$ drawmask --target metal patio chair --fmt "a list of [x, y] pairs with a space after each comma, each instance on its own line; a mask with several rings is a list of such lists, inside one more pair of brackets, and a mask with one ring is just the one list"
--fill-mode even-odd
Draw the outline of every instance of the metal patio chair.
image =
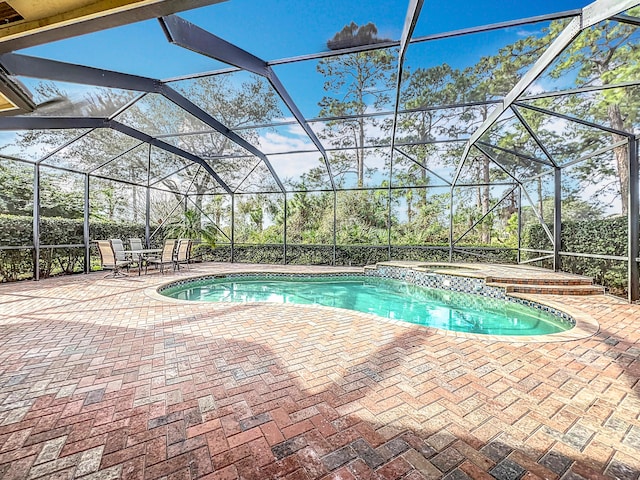
[[188, 239], [180, 239], [178, 242], [178, 246], [177, 248], [174, 269], [176, 268], [179, 270], [181, 264], [185, 264], [189, 270], [189, 263], [191, 259], [191, 252], [192, 240]]
[[170, 265], [174, 265], [175, 259], [175, 253], [177, 240], [173, 239], [167, 239], [164, 244], [163, 249], [159, 257], [151, 257], [146, 261], [150, 264], [154, 264], [160, 267], [161, 273], [164, 273], [164, 266], [168, 264]]
[[106, 270], [112, 270], [112, 273], [105, 276], [105, 278], [127, 276], [127, 275], [121, 272], [121, 268], [126, 267], [127, 269], [131, 262], [128, 260], [119, 260], [113, 248], [111, 241], [107, 240], [96, 240], [100, 255], [102, 268]]
[[117, 260], [122, 261], [129, 261], [130, 265], [135, 263], [138, 267], [139, 264], [137, 260], [134, 260], [132, 256], [125, 250], [123, 241], [121, 239], [113, 238], [110, 241]]
[[[129, 238], [129, 244], [131, 250], [144, 250], [145, 248], [140, 238]], [[145, 269], [145, 274], [147, 272], [147, 268], [150, 260], [160, 258], [155, 254], [143, 254], [139, 256], [139, 261], [143, 262]]]
[[129, 242], [131, 250], [142, 250], [146, 247], [144, 247], [141, 239], [139, 238], [129, 238]]

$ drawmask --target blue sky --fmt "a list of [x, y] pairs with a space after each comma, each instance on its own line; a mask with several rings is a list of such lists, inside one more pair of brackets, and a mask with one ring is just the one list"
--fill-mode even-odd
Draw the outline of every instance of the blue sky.
[[[326, 50], [326, 40], [352, 20], [361, 25], [373, 21], [377, 26], [381, 37], [399, 39], [407, 7], [407, 0], [391, 0], [372, 2], [356, 0], [301, 2], [297, 0], [228, 0], [228, 1], [178, 14], [194, 23], [266, 60], [294, 56]], [[163, 78], [216, 69], [223, 66], [217, 62], [168, 44], [156, 20], [138, 23], [27, 49], [23, 53], [159, 78]], [[549, 0], [535, 1], [509, 0], [452, 0], [435, 2], [426, 0], [415, 32], [417, 36], [583, 7], [589, 0]]]
[[[230, 0], [218, 4], [178, 14], [183, 17], [222, 38], [266, 60], [292, 57], [326, 50], [326, 41], [345, 25], [353, 21], [360, 25], [372, 22], [376, 24], [381, 38], [399, 39], [407, 10], [407, 0], [391, 0], [371, 2], [356, 0], [301, 2], [297, 0]], [[214, 60], [169, 44], [156, 19], [142, 22], [23, 50], [25, 54], [162, 79], [216, 70], [227, 66]], [[414, 37], [580, 8], [588, 4], [590, 0], [461, 0], [433, 1], [425, 0]], [[473, 65], [484, 55], [495, 53], [497, 49], [543, 28], [547, 24], [537, 24], [412, 45], [407, 54], [407, 64], [412, 67], [437, 65], [445, 61], [457, 68]], [[323, 96], [323, 79], [316, 71], [316, 61], [306, 61], [297, 65], [277, 66], [275, 70], [305, 116], [309, 118], [318, 115], [318, 102]], [[261, 137], [267, 152], [270, 145], [276, 148], [293, 149], [308, 146], [308, 140], [303, 132], [286, 127], [271, 134], [275, 138]], [[273, 164], [284, 171], [282, 177], [299, 172], [301, 161], [291, 158], [288, 164], [276, 157]], [[309, 165], [317, 163], [317, 154], [310, 154]]]
[[[360, 25], [372, 22], [378, 26], [380, 37], [397, 40], [401, 34], [407, 7], [407, 0], [391, 0], [372, 2], [356, 0], [301, 2], [297, 0], [230, 0], [218, 4], [179, 13], [182, 17], [266, 60], [292, 57], [326, 50], [326, 41], [345, 25], [353, 21]], [[226, 68], [224, 64], [168, 43], [157, 21], [150, 20], [27, 49], [20, 53], [163, 79]], [[544, 0], [540, 1], [504, 0], [469, 0], [430, 1], [426, 0], [413, 36], [418, 36], [579, 8], [587, 4], [589, 0]], [[413, 46], [408, 50], [407, 61], [410, 66], [427, 66], [446, 62], [461, 68], [475, 63], [481, 56], [495, 52], [500, 47], [545, 25], [516, 28]], [[318, 116], [318, 102], [322, 97], [323, 78], [315, 72], [316, 61], [295, 66], [278, 67], [276, 71], [306, 117]]]

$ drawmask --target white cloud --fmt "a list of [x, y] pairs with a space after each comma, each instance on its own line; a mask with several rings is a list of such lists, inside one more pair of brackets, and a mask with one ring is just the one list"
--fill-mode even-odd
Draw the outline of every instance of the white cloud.
[[282, 180], [290, 178], [297, 182], [302, 174], [319, 165], [320, 152], [316, 151], [312, 151], [304, 153], [295, 153], [274, 155], [275, 153], [290, 152], [316, 150], [315, 146], [306, 134], [301, 126], [297, 124], [293, 124], [277, 128], [277, 130], [266, 130], [262, 132], [259, 138], [260, 148], [268, 157], [274, 169], [280, 178]]

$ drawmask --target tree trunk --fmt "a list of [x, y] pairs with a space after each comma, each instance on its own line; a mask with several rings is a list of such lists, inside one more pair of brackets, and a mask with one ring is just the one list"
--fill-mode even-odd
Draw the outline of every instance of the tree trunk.
[[[433, 118], [431, 114], [427, 114], [427, 123], [423, 120], [422, 124], [426, 126], [426, 129], [420, 133], [420, 139], [423, 141], [427, 141], [431, 135], [431, 133], [433, 126]], [[420, 171], [422, 183], [422, 185], [428, 185], [428, 180], [427, 169], [420, 167]], [[425, 208], [427, 204], [427, 188], [423, 186], [422, 195], [422, 201]], [[421, 160], [423, 165], [427, 166], [427, 155], [425, 154]]]
[[[614, 149], [614, 156], [618, 173], [619, 187], [621, 197], [622, 209], [621, 213], [626, 216], [628, 212], [629, 182], [628, 147], [628, 145], [623, 145]], [[620, 108], [618, 104], [611, 104], [608, 108], [608, 115], [612, 128], [619, 130], [626, 130]], [[627, 139], [624, 136], [611, 133], [613, 143]]]
[[136, 223], [138, 222], [138, 200], [136, 187], [132, 187], [132, 204], [133, 218], [133, 222]]
[[422, 205], [425, 209], [426, 208], [427, 202], [427, 189], [425, 185], [427, 185], [427, 172], [425, 168], [420, 168], [420, 173], [422, 182], [421, 183], [421, 199]]
[[[364, 158], [365, 152], [364, 148], [365, 138], [365, 119], [361, 117], [358, 119], [359, 135], [358, 150], [357, 179], [359, 188], [363, 187], [364, 181]], [[366, 104], [364, 100], [365, 83], [363, 70], [363, 66], [359, 64], [358, 67], [357, 84], [358, 106], [359, 114], [364, 114], [366, 110]]]
[[540, 217], [544, 222], [543, 193], [542, 183], [542, 179], [540, 176], [537, 180], [537, 190], [539, 202], [538, 204], [538, 208], [540, 216]]
[[364, 120], [359, 118], [359, 146], [357, 158], [357, 175], [358, 187], [363, 187], [364, 181], [364, 151], [365, 135]]
[[[489, 211], [490, 207], [490, 188], [489, 184], [490, 180], [490, 162], [489, 158], [485, 156], [482, 160], [482, 177], [485, 184], [481, 189], [481, 200], [482, 216], [486, 215]], [[490, 244], [491, 238], [490, 239], [491, 230], [490, 225], [486, 224], [486, 218], [481, 224], [481, 241], [486, 244]]]

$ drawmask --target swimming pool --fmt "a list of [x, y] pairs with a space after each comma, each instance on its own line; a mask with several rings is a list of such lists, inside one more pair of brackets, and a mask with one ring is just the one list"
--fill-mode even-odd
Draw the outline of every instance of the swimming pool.
[[218, 302], [265, 302], [287, 304], [319, 305], [353, 310], [373, 314], [381, 317], [453, 331], [482, 334], [519, 336], [542, 335], [563, 332], [573, 327], [572, 323], [547, 311], [503, 300], [476, 295], [417, 286], [400, 281], [360, 275], [323, 275], [319, 276], [299, 275], [257, 275], [233, 275], [192, 280], [166, 286], [158, 290], [161, 295], [175, 299]]

